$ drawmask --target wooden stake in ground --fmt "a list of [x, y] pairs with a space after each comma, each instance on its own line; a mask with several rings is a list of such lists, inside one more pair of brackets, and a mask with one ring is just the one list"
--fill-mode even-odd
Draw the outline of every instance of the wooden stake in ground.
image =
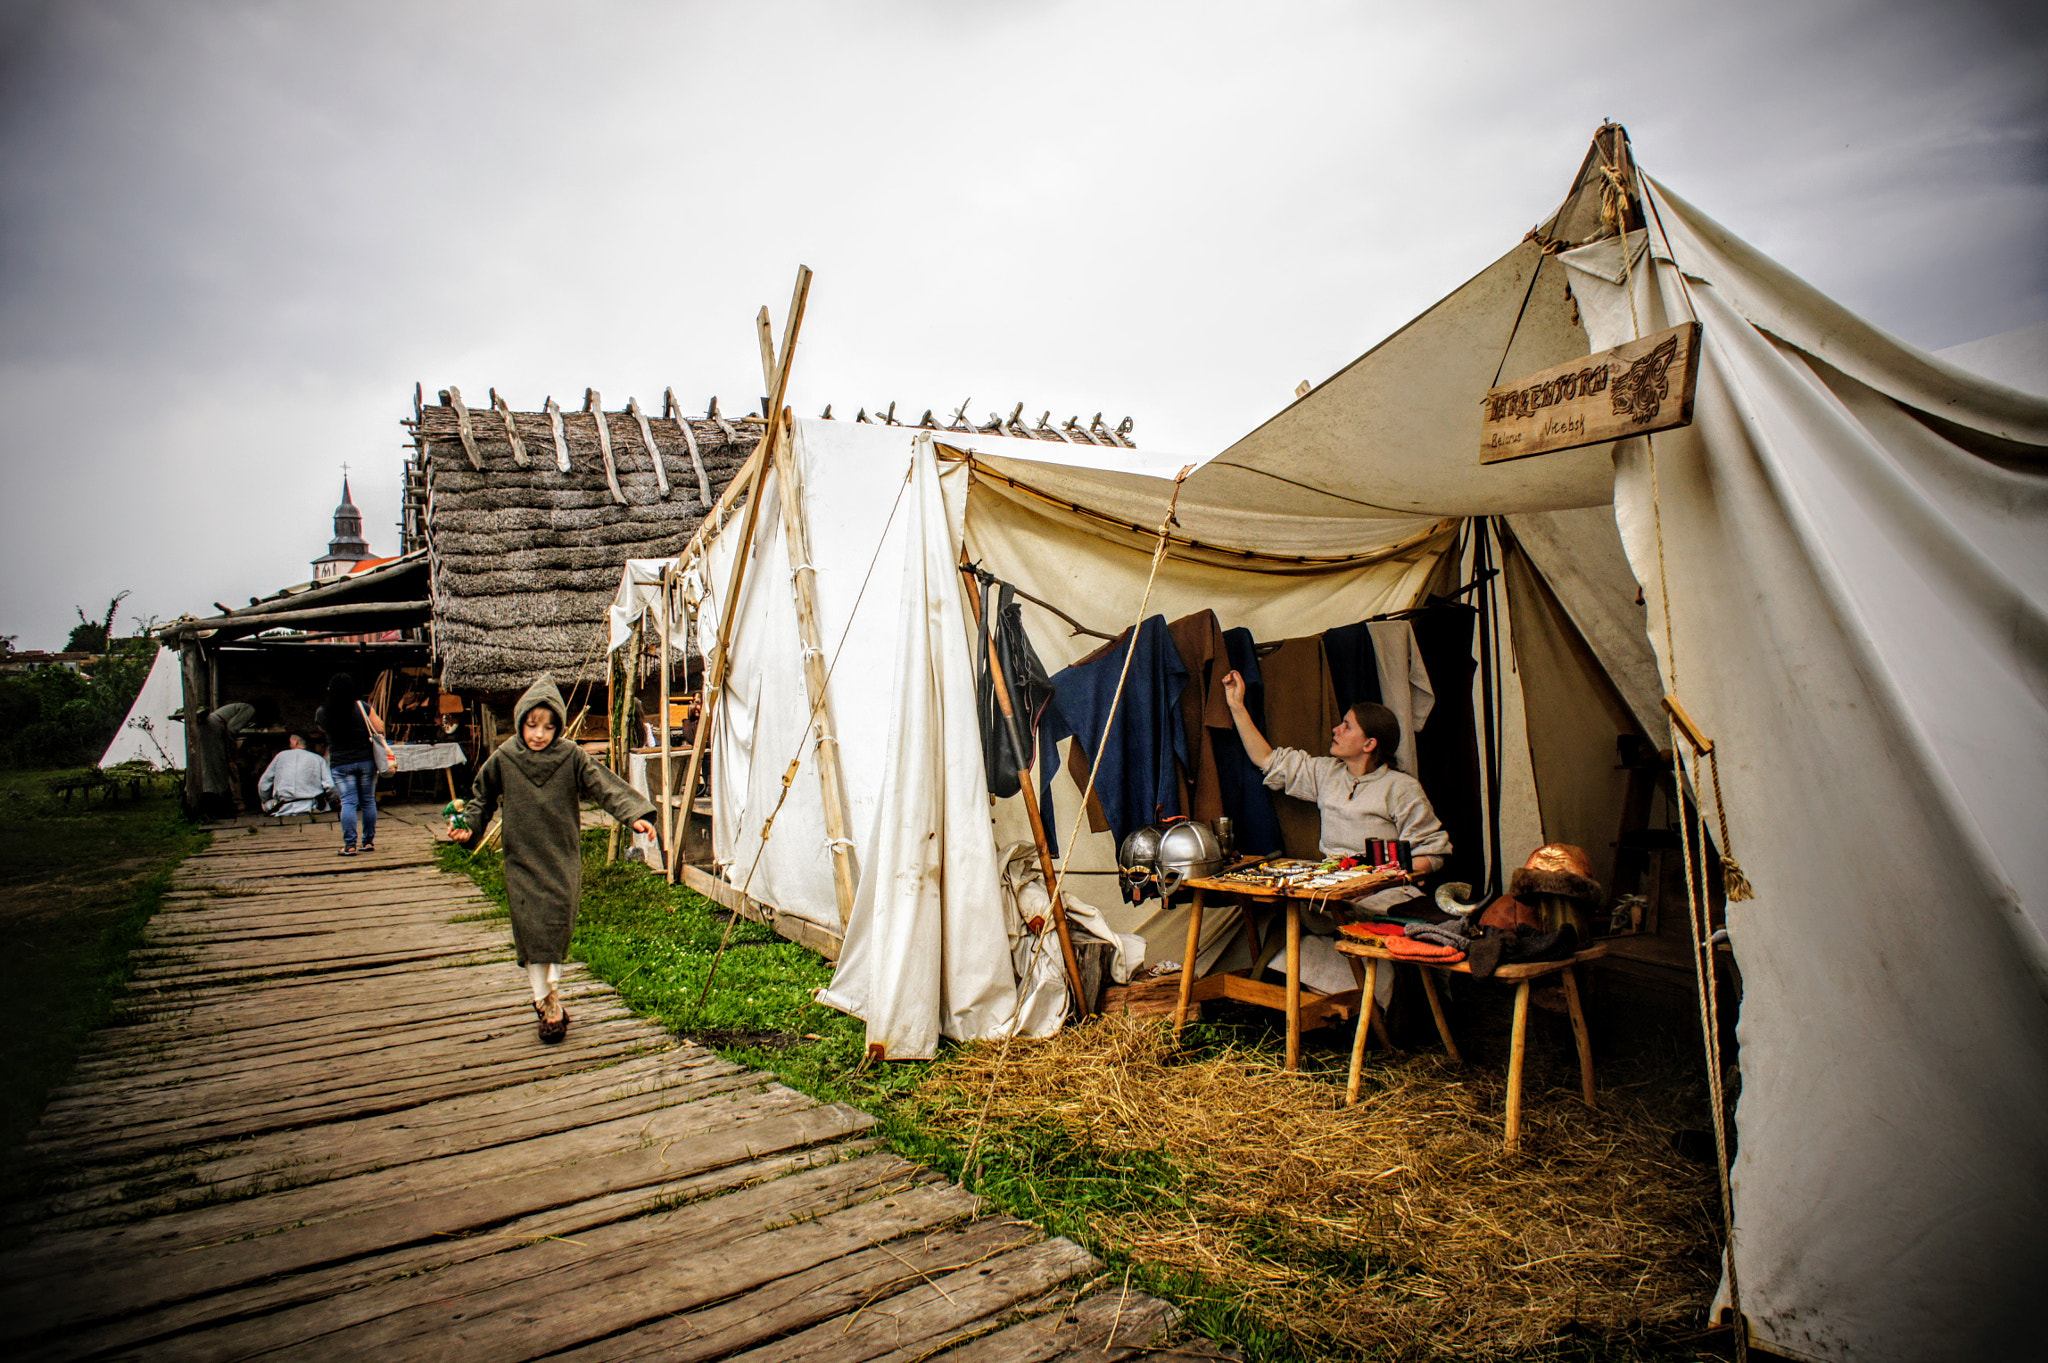
[[674, 570], [672, 566], [663, 569], [658, 596], [660, 643], [660, 754], [661, 764], [660, 793], [662, 852], [666, 858], [666, 849], [674, 844], [676, 824], [671, 796], [671, 698], [672, 650], [670, 602]]

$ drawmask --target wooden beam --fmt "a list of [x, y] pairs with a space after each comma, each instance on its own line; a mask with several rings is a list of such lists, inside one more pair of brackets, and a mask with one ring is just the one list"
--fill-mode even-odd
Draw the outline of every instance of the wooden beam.
[[682, 412], [671, 387], [665, 391], [664, 399], [665, 415], [671, 416], [677, 423], [686, 445], [699, 486], [701, 504], [710, 510], [714, 505], [710, 494], [708, 474], [703, 463], [693, 424]]
[[815, 584], [801, 484], [793, 451], [793, 422], [786, 411], [782, 414], [783, 436], [775, 442], [774, 462], [785, 541], [790, 567], [810, 713], [810, 721], [842, 932], [851, 917], [858, 877], [852, 850], [847, 795], [827, 693], [827, 666], [818, 619]]
[[815, 951], [828, 960], [836, 960], [842, 948], [843, 938], [827, 929], [778, 910], [745, 894], [737, 888], [696, 866], [685, 864], [680, 869], [677, 882], [741, 917], [768, 925], [781, 936]]
[[772, 389], [777, 369], [771, 321], [769, 312], [765, 305], [759, 311], [756, 321], [763, 366], [764, 387]]
[[522, 468], [530, 467], [530, 458], [517, 429], [514, 416], [509, 406], [493, 387], [490, 391], [492, 405], [501, 417], [515, 464]]
[[558, 471], [564, 473], [570, 472], [571, 464], [566, 439], [563, 417], [560, 407], [550, 395], [546, 400], [544, 408], [549, 418]]
[[[671, 490], [660, 449], [656, 443], [647, 419], [634, 397], [629, 397], [627, 411], [636, 423], [645, 448], [653, 465], [660, 497], [664, 499], [668, 498]], [[709, 505], [708, 487], [703, 493], [704, 504]]]
[[383, 615], [429, 610], [431, 602], [423, 601], [366, 602], [284, 611], [239, 614], [196, 621], [181, 625], [179, 633], [261, 631], [288, 624], [353, 616]]
[[451, 385], [447, 391], [450, 405], [456, 416], [459, 436], [467, 457], [473, 468], [480, 472], [484, 469], [474, 436], [469, 413], [458, 388]]
[[[727, 585], [714, 656], [706, 659], [703, 703], [681, 794], [686, 804], [694, 800], [698, 778], [730, 668], [732, 634], [758, 520], [761, 475], [771, 459], [783, 428], [780, 421], [770, 423], [744, 470], [745, 481], [736, 478], [719, 504], [721, 509], [743, 490], [748, 494], [746, 514], [736, 546], [732, 576]], [[800, 265], [790, 331], [793, 338], [807, 295], [811, 271]], [[786, 344], [771, 392], [778, 405], [788, 386], [790, 349]], [[693, 555], [715, 520], [708, 516], [688, 547]], [[668, 851], [669, 872], [672, 877], [681, 852], [678, 845]]]
[[617, 503], [624, 505], [628, 503], [619, 485], [608, 425], [601, 404], [601, 395], [592, 387], [586, 390], [584, 410], [593, 416], [596, 429], [599, 448], [610, 492]]

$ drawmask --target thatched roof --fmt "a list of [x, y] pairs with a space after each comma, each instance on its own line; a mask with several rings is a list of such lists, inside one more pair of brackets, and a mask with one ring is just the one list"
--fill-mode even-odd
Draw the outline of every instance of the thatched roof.
[[[665, 494], [642, 434], [642, 418], [629, 411], [605, 411], [612, 467], [608, 471], [594, 413], [580, 410], [558, 412], [567, 471], [560, 469], [553, 416], [547, 411], [513, 413], [495, 405], [457, 409], [460, 394], [450, 391], [440, 405], [420, 406], [413, 427], [417, 452], [408, 482], [432, 564], [433, 658], [443, 686], [452, 690], [494, 691], [520, 689], [545, 670], [561, 685], [603, 677], [602, 624], [627, 559], [673, 555], [686, 544], [707, 509], [742, 465], [763, 432], [759, 420], [642, 415], [667, 477]], [[509, 417], [523, 447], [523, 466], [505, 427]]]

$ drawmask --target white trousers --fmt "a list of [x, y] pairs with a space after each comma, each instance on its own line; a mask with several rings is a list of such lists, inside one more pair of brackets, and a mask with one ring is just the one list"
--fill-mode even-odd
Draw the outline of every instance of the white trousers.
[[526, 967], [529, 976], [529, 980], [535, 1002], [545, 1002], [548, 994], [558, 983], [560, 975], [560, 963], [531, 963]]

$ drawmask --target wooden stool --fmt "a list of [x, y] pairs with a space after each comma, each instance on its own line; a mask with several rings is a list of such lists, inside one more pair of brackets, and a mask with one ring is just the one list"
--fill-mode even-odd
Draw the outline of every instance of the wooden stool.
[[[1522, 1110], [1522, 1084], [1530, 990], [1534, 980], [1560, 973], [1579, 1061], [1582, 1099], [1588, 1108], [1596, 1107], [1596, 1089], [1589, 1035], [1574, 967], [1607, 954], [1607, 943], [1597, 941], [1568, 959], [1548, 962], [1503, 964], [1488, 978], [1516, 984], [1511, 1034], [1505, 1113], [1504, 1149], [1509, 1153], [1518, 1151]], [[1345, 1101], [1353, 1105], [1359, 1097], [1368, 1019], [1385, 1034], [1373, 995], [1380, 963], [1401, 962], [1376, 938], [1344, 938], [1336, 944], [1340, 954], [1364, 961], [1364, 1007], [1354, 1034]], [[1407, 961], [1421, 968], [1421, 978], [1437, 1030], [1453, 1063], [1463, 1061], [1452, 1036], [1432, 972], [1472, 975], [1468, 962]]]

